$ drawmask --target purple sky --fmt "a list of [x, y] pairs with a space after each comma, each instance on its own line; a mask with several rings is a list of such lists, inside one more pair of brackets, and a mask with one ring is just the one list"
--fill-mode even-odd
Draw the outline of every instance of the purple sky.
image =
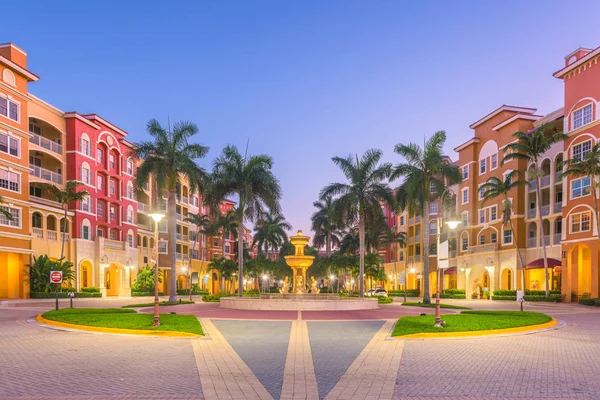
[[563, 1], [307, 1], [251, 1], [149, 2], [107, 1], [93, 3], [66, 1], [9, 2], [3, 5], [4, 14], [20, 16], [3, 20], [3, 42], [12, 41], [29, 53], [29, 68], [42, 79], [30, 86], [31, 92], [65, 111], [97, 114], [129, 132], [129, 139], [135, 142], [144, 138], [147, 119], [193, 120], [201, 128], [196, 140], [212, 148], [203, 164], [208, 167], [224, 145], [230, 143], [242, 148], [250, 137], [250, 153], [268, 153], [275, 158], [275, 172], [283, 184], [283, 212], [295, 229], [309, 230], [312, 204], [323, 186], [343, 178], [330, 159], [375, 147], [383, 150], [386, 161], [399, 162], [392, 148], [397, 142], [422, 141], [437, 130], [447, 130], [449, 140], [446, 150], [455, 159], [452, 148], [473, 136], [468, 125], [503, 104], [537, 107], [540, 114], [551, 112], [562, 105], [562, 85], [551, 74], [563, 66], [563, 57], [579, 46], [596, 48], [600, 43], [598, 20], [600, 1], [578, 1], [573, 6]]

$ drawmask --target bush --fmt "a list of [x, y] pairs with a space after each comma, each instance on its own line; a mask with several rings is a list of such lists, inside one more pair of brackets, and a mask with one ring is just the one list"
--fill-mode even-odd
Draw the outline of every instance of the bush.
[[527, 295], [523, 296], [524, 300], [526, 301], [539, 302], [537, 301], [561, 302], [562, 300], [562, 294], [558, 294], [554, 293], [556, 294], [550, 294], [549, 298], [544, 295]]
[[[132, 286], [131, 285], [132, 292], [142, 292], [146, 293], [150, 292], [153, 294], [155, 286], [154, 284], [155, 278], [155, 269], [147, 265], [137, 272], [136, 278]], [[159, 283], [162, 283], [163, 271], [159, 269], [159, 275], [158, 279]]]
[[190, 290], [188, 289], [177, 289], [177, 295], [188, 295], [190, 294]]
[[585, 305], [592, 306], [597, 304], [595, 303], [599, 300], [600, 300], [599, 298], [582, 298], [577, 302], [581, 305]]
[[493, 295], [492, 298], [492, 300], [503, 300], [512, 301], [516, 301], [516, 294], [515, 296], [503, 295]]
[[381, 304], [389, 304], [393, 302], [393, 298], [391, 297], [380, 297], [382, 296], [378, 297], [378, 303]]
[[597, 299], [594, 304], [596, 307], [600, 307], [600, 299]]
[[60, 261], [53, 261], [46, 255], [42, 255], [38, 257], [33, 256], [33, 263], [28, 265], [29, 269], [28, 270], [30, 290], [35, 293], [45, 292], [48, 293], [55, 291], [55, 284], [50, 283], [50, 271], [61, 271], [63, 276], [63, 283], [75, 280], [75, 273], [71, 262], [59, 260]]
[[[545, 296], [546, 294], [545, 290], [525, 290], [525, 295], [538, 296]], [[560, 295], [562, 291], [558, 290], [550, 290], [549, 293], [551, 295], [556, 295], [556, 294]]]
[[[131, 296], [134, 297], [150, 296], [154, 296], [155, 293], [153, 292], [146, 292], [136, 291], [132, 291]], [[159, 292], [159, 296], [164, 296], [164, 292]]]
[[493, 293], [493, 298], [495, 298], [498, 296], [514, 296], [516, 299], [516, 290], [494, 290]]
[[[30, 292], [30, 298], [35, 299], [49, 299], [56, 298], [56, 293], [42, 292]], [[84, 292], [74, 292], [75, 295], [74, 298], [91, 298], [102, 297], [102, 294], [100, 292], [96, 293]], [[68, 292], [59, 291], [58, 296], [60, 298], [68, 298]]]
[[220, 298], [222, 297], [226, 297], [225, 295], [221, 294], [207, 294], [202, 296], [202, 301], [205, 302], [220, 302]]
[[[421, 292], [417, 289], [407, 289], [406, 292], [407, 297], [419, 297]], [[404, 290], [393, 290], [388, 292], [388, 295], [393, 296], [404, 296]]]
[[85, 288], [81, 288], [81, 292], [94, 293], [101, 293], [100, 288], [96, 287], [87, 287]]

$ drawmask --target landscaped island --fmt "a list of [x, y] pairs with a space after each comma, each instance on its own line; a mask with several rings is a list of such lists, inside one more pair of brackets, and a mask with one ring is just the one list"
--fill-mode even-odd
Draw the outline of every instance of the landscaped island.
[[442, 320], [445, 321], [445, 325], [442, 329], [434, 327], [434, 315], [418, 316], [408, 316], [400, 318], [396, 324], [392, 336], [403, 336], [415, 334], [426, 333], [459, 332], [469, 332], [495, 330], [513, 328], [543, 324], [552, 321], [551, 317], [546, 314], [535, 312], [507, 311], [470, 310], [463, 311], [459, 314], [451, 314], [443, 315]]
[[203, 335], [202, 328], [197, 318], [192, 315], [160, 314], [161, 325], [157, 327], [152, 326], [153, 320], [153, 315], [138, 313], [131, 309], [99, 308], [67, 308], [56, 311], [54, 310], [42, 314], [42, 318], [53, 321], [69, 324], [104, 328], [138, 330], [179, 332], [197, 335]]

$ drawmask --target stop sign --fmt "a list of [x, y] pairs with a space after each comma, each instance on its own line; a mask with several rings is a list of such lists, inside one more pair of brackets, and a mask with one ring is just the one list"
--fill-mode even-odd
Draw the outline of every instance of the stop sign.
[[62, 271], [51, 271], [50, 276], [50, 282], [53, 283], [57, 284], [62, 283], [63, 278], [62, 275]]

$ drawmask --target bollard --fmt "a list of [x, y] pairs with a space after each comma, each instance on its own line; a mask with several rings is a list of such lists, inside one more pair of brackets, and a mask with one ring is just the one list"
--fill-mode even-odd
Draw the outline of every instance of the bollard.
[[68, 293], [68, 295], [70, 299], [70, 308], [73, 308], [73, 300], [74, 294], [72, 291]]

